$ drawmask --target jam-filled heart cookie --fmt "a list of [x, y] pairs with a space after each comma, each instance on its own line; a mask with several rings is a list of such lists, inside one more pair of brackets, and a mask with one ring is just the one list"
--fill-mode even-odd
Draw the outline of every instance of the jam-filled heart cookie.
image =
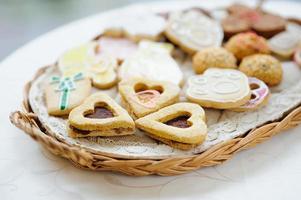
[[159, 81], [166, 81], [171, 82], [177, 85], [181, 84], [183, 79], [183, 75], [176, 61], [172, 58], [171, 53], [172, 48], [171, 44], [165, 43], [158, 43], [146, 41], [139, 42], [139, 48], [137, 52], [132, 56], [124, 61], [121, 66], [118, 74], [120, 79], [124, 80], [135, 77], [145, 78], [147, 79]]
[[282, 57], [287, 58], [291, 57], [298, 46], [301, 39], [300, 35], [296, 34], [296, 32], [286, 31], [284, 32], [282, 32], [276, 35], [269, 40], [269, 46], [272, 52]]
[[127, 81], [122, 81], [119, 85], [119, 91], [123, 105], [124, 105], [133, 118], [139, 118], [156, 111], [162, 108], [172, 104], [178, 101], [179, 99], [180, 88], [176, 85], [169, 82], [158, 81], [154, 81], [142, 78], [134, 78]]
[[117, 15], [111, 18], [109, 28], [104, 31], [104, 35], [109, 36], [120, 37], [125, 37], [130, 39], [133, 41], [137, 42], [141, 40], [146, 39], [156, 41], [160, 39], [166, 25], [166, 20], [161, 16], [157, 15], [153, 13], [143, 11], [143, 12], [128, 13], [123, 16], [123, 14]]
[[248, 81], [248, 77], [241, 72], [237, 70], [230, 69], [226, 69], [210, 68], [202, 75], [194, 76], [190, 77], [188, 81], [188, 87], [186, 92], [186, 96], [189, 101], [197, 103], [201, 105], [201, 106], [220, 109], [224, 109], [235, 108], [248, 102], [249, 98], [250, 100], [251, 93]]
[[117, 75], [115, 71], [118, 65], [117, 59], [109, 55], [96, 55], [96, 51], [97, 43], [95, 42], [91, 42], [86, 44], [76, 47], [64, 53], [60, 58], [58, 63], [58, 67], [61, 72], [64, 76], [71, 76], [78, 73], [82, 73], [86, 76], [90, 78], [92, 81], [93, 86], [102, 89], [106, 89], [111, 87], [115, 85], [117, 81]]
[[170, 40], [174, 43], [178, 45], [186, 52], [191, 54], [208, 47], [217, 47], [221, 45], [223, 38], [223, 31], [220, 24], [202, 13], [194, 10], [191, 10], [186, 12], [175, 12], [170, 14], [165, 32], [165, 34], [168, 38]]
[[74, 137], [104, 136], [114, 136], [129, 135], [134, 133], [135, 129], [135, 125], [133, 120], [128, 114], [126, 110], [121, 107], [110, 97], [104, 93], [99, 92], [93, 94], [86, 99], [81, 105], [75, 108], [71, 111], [69, 115], [68, 128], [69, 136]]
[[205, 113], [203, 109], [199, 105], [191, 103], [177, 103], [164, 108], [163, 108], [156, 112], [148, 115], [135, 121], [137, 127], [145, 131], [147, 135], [166, 144], [179, 149], [188, 150], [202, 143], [205, 139], [207, 135], [207, 126], [205, 122]]
[[253, 110], [257, 109], [262, 106], [266, 105], [268, 101], [270, 95], [269, 88], [264, 82], [258, 79], [253, 77], [249, 77], [249, 83], [251, 91], [251, 99], [245, 104], [231, 110], [239, 112]]
[[56, 76], [51, 77], [47, 83], [46, 81], [45, 91], [45, 95], [47, 110], [50, 115], [59, 116], [68, 115], [71, 110], [82, 103], [86, 97], [90, 95], [91, 89], [91, 81], [83, 76], [83, 74], [79, 73], [73, 76], [64, 77]]
[[136, 52], [138, 48], [138, 45], [134, 42], [126, 38], [121, 37], [117, 37], [101, 36], [97, 41], [98, 45], [96, 49], [96, 53], [99, 55], [109, 55], [114, 58], [121, 62], [126, 59], [128, 58]]

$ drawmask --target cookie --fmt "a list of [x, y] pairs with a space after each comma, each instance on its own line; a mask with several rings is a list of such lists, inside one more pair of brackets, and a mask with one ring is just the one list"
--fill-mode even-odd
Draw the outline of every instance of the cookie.
[[270, 94], [268, 86], [262, 81], [258, 79], [253, 77], [249, 77], [249, 83], [251, 91], [251, 97], [249, 101], [245, 104], [231, 110], [241, 112], [254, 110], [259, 108], [267, 104]]
[[238, 16], [234, 15], [231, 15], [223, 19], [221, 23], [223, 28], [224, 34], [226, 39], [228, 39], [234, 35], [239, 33], [246, 32], [251, 30], [251, 26], [249, 22], [243, 19]]
[[235, 3], [233, 4], [228, 7], [227, 6], [227, 11], [231, 14], [236, 14], [249, 12], [253, 10], [253, 9], [245, 5], [239, 3]]
[[247, 76], [241, 72], [237, 70], [231, 69], [226, 69], [210, 68], [205, 71], [203, 75], [191, 76], [188, 80], [188, 87], [186, 91], [186, 96], [189, 101], [196, 103], [204, 107], [222, 109], [226, 109], [235, 108], [248, 102], [250, 98], [251, 93]]
[[221, 25], [216, 21], [208, 17], [200, 12], [193, 10], [185, 12], [175, 12], [170, 14], [165, 32], [166, 37], [175, 44], [179, 45], [182, 49], [184, 51], [190, 54], [194, 53], [208, 47], [217, 47], [221, 45], [223, 38], [223, 31]]
[[82, 103], [86, 97], [90, 95], [91, 89], [91, 81], [83, 76], [84, 75], [80, 73], [70, 77], [64, 77], [54, 76], [49, 79], [46, 83], [45, 88], [45, 97], [47, 110], [49, 115], [57, 116], [61, 116], [68, 115], [71, 110]]
[[63, 76], [72, 76], [78, 73], [83, 73], [86, 77], [90, 78], [94, 87], [101, 89], [105, 89], [109, 88], [113, 86], [117, 83], [117, 76], [116, 69], [118, 65], [117, 59], [114, 58], [109, 55], [97, 55], [95, 51], [96, 51], [97, 43], [95, 42], [90, 42], [77, 47], [71, 49], [64, 53], [59, 59], [58, 63], [58, 67]]
[[259, 19], [260, 20], [256, 20], [252, 25], [252, 29], [258, 33], [260, 35], [266, 38], [270, 38], [279, 33], [285, 31], [286, 27], [286, 20], [280, 16], [272, 14], [262, 14]]
[[136, 127], [146, 132], [146, 134], [153, 138], [173, 147], [184, 150], [188, 150], [202, 143], [205, 139], [207, 135], [207, 126], [205, 122], [205, 113], [203, 109], [199, 105], [191, 103], [177, 103], [164, 108], [163, 108], [156, 112], [148, 115], [139, 119], [135, 121]]
[[134, 78], [127, 81], [122, 81], [119, 85], [119, 92], [121, 96], [122, 103], [128, 111], [132, 116], [134, 118], [139, 118], [156, 111], [162, 108], [172, 104], [178, 101], [179, 99], [180, 88], [176, 85], [169, 82], [157, 81], [148, 80], [144, 78]]
[[111, 18], [109, 26], [104, 32], [103, 35], [107, 36], [120, 37], [125, 37], [135, 42], [137, 42], [146, 39], [156, 41], [158, 41], [161, 37], [166, 25], [166, 20], [162, 16], [152, 13], [143, 11], [143, 12], [128, 13], [123, 15], [122, 13]]
[[81, 105], [75, 108], [70, 112], [68, 120], [68, 130], [69, 136], [74, 138], [77, 137], [103, 136], [115, 136], [128, 135], [133, 134], [135, 130], [135, 126], [134, 122], [127, 112], [120, 106], [110, 97], [106, 94], [101, 92], [97, 92], [88, 97]]
[[96, 54], [99, 55], [109, 55], [114, 58], [120, 62], [128, 58], [132, 55], [133, 55], [136, 50], [137, 52], [138, 46], [135, 42], [134, 42], [128, 39], [120, 37], [109, 37], [103, 36], [98, 39], [97, 42]]
[[209, 68], [213, 67], [218, 68], [237, 68], [236, 61], [236, 59], [232, 53], [223, 48], [219, 47], [210, 47], [212, 48], [207, 48], [202, 50], [198, 52], [193, 56], [193, 60], [192, 62], [195, 73], [199, 74], [202, 73]]
[[119, 79], [124, 80], [136, 77], [144, 78], [152, 80], [161, 81], [166, 81], [171, 82], [177, 85], [181, 84], [183, 80], [183, 75], [178, 65], [175, 61], [170, 54], [173, 48], [172, 44], [166, 43], [161, 43], [145, 41], [140, 41], [138, 51], [132, 56], [124, 61], [121, 66], [119, 72]]
[[269, 40], [269, 46], [272, 52], [277, 55], [286, 58], [290, 58], [293, 54], [296, 49], [297, 49], [298, 45], [301, 40], [300, 36], [294, 32], [289, 31], [285, 31], [276, 35]]
[[270, 52], [268, 44], [265, 38], [259, 36], [255, 33], [249, 32], [245, 33], [242, 33], [235, 35], [229, 39], [230, 40], [226, 43], [225, 48], [229, 51], [234, 54], [235, 57], [239, 60], [240, 60], [247, 56], [260, 53], [263, 54], [269, 54]]
[[278, 85], [281, 81], [282, 80], [283, 72], [281, 64], [282, 63], [272, 56], [268, 55], [258, 54], [256, 55], [249, 56], [245, 58], [244, 58], [240, 64], [239, 69], [241, 71], [247, 75], [248, 76], [255, 77], [265, 82], [267, 85], [272, 86]]
[[295, 63], [297, 63], [301, 68], [301, 47], [297, 48], [297, 49], [294, 54], [294, 59]]

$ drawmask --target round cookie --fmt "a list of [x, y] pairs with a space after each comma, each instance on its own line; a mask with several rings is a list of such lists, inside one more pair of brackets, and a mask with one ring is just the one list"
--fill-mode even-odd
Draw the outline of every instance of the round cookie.
[[279, 61], [275, 58], [269, 55], [258, 54], [256, 55], [249, 56], [245, 58], [244, 58], [240, 64], [239, 69], [239, 70], [243, 72], [247, 75], [250, 76], [255, 77], [265, 82], [267, 85], [272, 86], [278, 85], [281, 82], [283, 73], [281, 62]]
[[237, 59], [240, 60], [247, 56], [260, 53], [263, 54], [269, 54], [270, 52], [268, 44], [265, 38], [259, 36], [255, 33], [249, 32], [245, 33], [242, 33], [235, 35], [229, 39], [225, 46], [226, 49], [234, 54]]
[[239, 112], [249, 111], [257, 109], [262, 106], [267, 104], [269, 97], [270, 93], [269, 91], [269, 87], [262, 81], [254, 77], [249, 77], [249, 83], [252, 94], [251, 93], [251, 98], [247, 103], [231, 110]]
[[260, 35], [266, 38], [270, 38], [286, 29], [286, 21], [281, 17], [276, 15], [270, 14], [264, 14], [260, 16], [259, 20], [256, 20], [252, 25], [252, 29], [258, 33]]
[[214, 108], [221, 109], [229, 109], [238, 107], [248, 102], [250, 98], [251, 94], [249, 85], [248, 78], [245, 74], [237, 70], [229, 69], [210, 68], [205, 71], [203, 75], [191, 76], [188, 80], [188, 87], [186, 92], [186, 96], [189, 101], [196, 103], [204, 107]]
[[190, 10], [185, 12], [175, 12], [170, 14], [165, 32], [166, 37], [174, 43], [178, 45], [187, 53], [192, 54], [198, 51], [208, 47], [217, 47], [221, 45], [223, 38], [223, 33], [221, 25], [216, 21], [208, 17], [200, 12], [194, 10]]
[[193, 65], [194, 71], [198, 74], [202, 73], [206, 70], [211, 67], [222, 68], [237, 68], [236, 61], [236, 59], [232, 53], [223, 48], [219, 47], [210, 47], [212, 48], [207, 48], [200, 51], [195, 54], [193, 58]]

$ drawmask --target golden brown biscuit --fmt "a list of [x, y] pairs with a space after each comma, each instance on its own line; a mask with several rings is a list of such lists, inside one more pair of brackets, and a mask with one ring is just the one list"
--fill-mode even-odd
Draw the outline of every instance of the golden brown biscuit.
[[135, 125], [132, 119], [128, 114], [126, 110], [121, 107], [111, 98], [107, 94], [100, 92], [93, 94], [86, 99], [81, 105], [75, 108], [70, 112], [69, 117], [69, 127], [68, 125], [69, 132], [69, 136], [74, 137], [104, 136], [117, 136], [133, 134], [135, 130]]
[[242, 33], [235, 35], [229, 39], [230, 40], [226, 43], [225, 47], [228, 51], [232, 52], [237, 59], [240, 60], [247, 56], [260, 53], [263, 54], [269, 54], [270, 52], [268, 44], [265, 38], [261, 37], [256, 34], [251, 32], [246, 32], [248, 33]]
[[220, 68], [237, 68], [236, 61], [236, 59], [232, 53], [223, 48], [219, 47], [210, 47], [212, 48], [207, 48], [196, 53], [193, 58], [193, 65], [194, 71], [198, 74], [202, 73], [206, 70], [211, 67]]
[[203, 75], [191, 76], [188, 80], [188, 87], [186, 91], [186, 96], [189, 101], [196, 103], [204, 107], [207, 107], [221, 109], [226, 109], [235, 108], [248, 102], [250, 98], [251, 93], [247, 76], [238, 70], [230, 69], [209, 68]]
[[203, 142], [207, 135], [207, 127], [205, 121], [205, 113], [203, 109], [199, 105], [191, 103], [177, 103], [170, 106], [163, 108], [156, 112], [148, 115], [135, 121], [137, 127], [145, 131], [149, 135], [153, 138], [161, 141], [176, 148], [186, 150], [190, 149]]
[[176, 85], [169, 82], [159, 81], [154, 81], [146, 79], [140, 78], [133, 78], [126, 81], [122, 81], [119, 85], [119, 91], [123, 105], [124, 105], [133, 118], [139, 118], [156, 111], [162, 108], [172, 104], [178, 101], [179, 99], [180, 88]]
[[68, 115], [71, 110], [82, 103], [86, 97], [90, 95], [91, 89], [91, 82], [88, 78], [84, 78], [83, 74], [80, 73], [73, 76], [68, 77], [64, 77], [54, 76], [46, 83], [45, 90], [45, 95], [47, 110], [50, 115], [59, 116]]
[[249, 56], [243, 59], [239, 67], [239, 70], [243, 72], [248, 76], [256, 77], [257, 78], [265, 82], [267, 85], [272, 86], [278, 85], [281, 82], [282, 78], [283, 71], [282, 69], [281, 62], [272, 56], [268, 55], [260, 54], [255, 55]]

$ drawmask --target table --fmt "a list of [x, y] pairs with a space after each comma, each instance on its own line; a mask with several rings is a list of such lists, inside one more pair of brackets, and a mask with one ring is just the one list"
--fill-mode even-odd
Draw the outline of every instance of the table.
[[[107, 172], [95, 172], [77, 169], [67, 161], [51, 154], [42, 148], [21, 131], [10, 124], [8, 117], [9, 113], [20, 107], [22, 96], [22, 88], [26, 81], [30, 79], [38, 68], [53, 62], [66, 49], [89, 40], [99, 31], [95, 25], [101, 19], [105, 18], [107, 14], [115, 11], [109, 11], [108, 13], [92, 16], [75, 22], [50, 32], [38, 38], [17, 50], [1, 63], [0, 86], [2, 93], [1, 97], [0, 156], [0, 199], [41, 199], [49, 200], [54, 199], [136, 199], [208, 199], [212, 200], [231, 199], [247, 200], [252, 199], [299, 199], [301, 194], [300, 186], [301, 174], [301, 126], [290, 130], [276, 136], [252, 149], [238, 153], [232, 159], [221, 165], [202, 169], [184, 175], [169, 177], [150, 176], [146, 177], [131, 177], [119, 174]], [[165, 6], [180, 7], [194, 3], [210, 8], [224, 5], [230, 1], [182, 1], [177, 3], [167, 2], [153, 3], [146, 5], [134, 5], [123, 9], [158, 9]], [[275, 1], [266, 3], [266, 8], [284, 15], [300, 16], [301, 4], [296, 2]]]

